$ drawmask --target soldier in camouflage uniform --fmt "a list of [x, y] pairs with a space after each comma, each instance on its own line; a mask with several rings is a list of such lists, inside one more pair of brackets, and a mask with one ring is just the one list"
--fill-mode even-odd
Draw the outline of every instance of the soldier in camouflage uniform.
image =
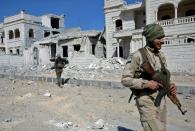
[[57, 83], [60, 88], [62, 83], [61, 75], [63, 71], [63, 69], [66, 63], [67, 64], [68, 64], [68, 60], [63, 58], [61, 58], [60, 54], [57, 54], [54, 65], [55, 70], [57, 78]]
[[[166, 112], [167, 112], [166, 108], [165, 95], [160, 101], [159, 106], [155, 106], [154, 102], [156, 97], [158, 93], [160, 93], [161, 84], [153, 80], [149, 79], [142, 78], [141, 75], [143, 73], [143, 69], [141, 68], [141, 64], [143, 64], [143, 59], [141, 54], [140, 51], [136, 51], [133, 56], [131, 60], [132, 61], [127, 62], [126, 66], [123, 73], [121, 81], [123, 85], [130, 88], [131, 89], [136, 89], [138, 93], [135, 98], [136, 102], [136, 105], [139, 111], [140, 115], [140, 120], [143, 127], [145, 131], [165, 131], [166, 129]], [[144, 29], [143, 34], [145, 37], [147, 42], [145, 47], [148, 60], [150, 64], [153, 68], [156, 71], [161, 69], [161, 63], [163, 63], [166, 67], [166, 60], [164, 54], [160, 51], [161, 47], [164, 43], [164, 31], [162, 27], [160, 25], [156, 24], [148, 24]], [[170, 92], [174, 94], [176, 94], [176, 88], [175, 84], [172, 83], [170, 88]]]

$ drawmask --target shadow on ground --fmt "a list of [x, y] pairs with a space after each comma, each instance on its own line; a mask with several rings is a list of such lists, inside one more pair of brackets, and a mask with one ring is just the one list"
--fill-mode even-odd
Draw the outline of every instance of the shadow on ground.
[[120, 126], [118, 126], [117, 129], [117, 131], [135, 131], [131, 129], [130, 129]]

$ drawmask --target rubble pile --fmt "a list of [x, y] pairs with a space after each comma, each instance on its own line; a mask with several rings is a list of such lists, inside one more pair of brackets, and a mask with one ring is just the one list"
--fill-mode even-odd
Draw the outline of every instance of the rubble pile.
[[[103, 58], [99, 59], [96, 59], [91, 63], [86, 64], [83, 66], [79, 64], [71, 63], [65, 66], [62, 76], [63, 77], [67, 78], [86, 79], [93, 79], [100, 80], [111, 79], [115, 78], [120, 77], [125, 64], [125, 60], [121, 58], [110, 58], [108, 59]], [[1, 66], [0, 68], [1, 68], [0, 72], [1, 74], [16, 75], [22, 75], [39, 76], [56, 77], [55, 74], [55, 70], [50, 68], [53, 66], [53, 63], [49, 63], [51, 64], [35, 66], [36, 65], [30, 65], [22, 67], [8, 66]]]
[[86, 66], [76, 65], [67, 65], [67, 67], [65, 68], [63, 73], [64, 77], [80, 79], [92, 79], [99, 80], [112, 79], [120, 77], [125, 64], [125, 60], [116, 58], [112, 58], [108, 59], [99, 59], [91, 63]]

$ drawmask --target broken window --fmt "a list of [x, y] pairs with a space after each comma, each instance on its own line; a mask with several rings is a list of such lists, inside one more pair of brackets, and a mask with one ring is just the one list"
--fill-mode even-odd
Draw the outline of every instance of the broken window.
[[58, 34], [60, 33], [57, 31], [52, 31], [52, 33], [53, 35]]
[[10, 50], [10, 54], [13, 54], [13, 52], [14, 51]]
[[4, 47], [0, 47], [0, 52], [5, 52], [5, 48]]
[[48, 37], [50, 34], [50, 32], [46, 31], [44, 33], [44, 37]]
[[115, 21], [116, 27], [116, 31], [122, 30], [123, 29], [122, 25], [122, 21], [123, 20], [119, 19]]
[[55, 59], [56, 53], [56, 44], [51, 44], [51, 57], [54, 57]]
[[77, 45], [73, 45], [74, 47], [74, 51], [79, 51], [80, 49], [80, 45], [78, 43]]
[[187, 43], [194, 43], [195, 41], [195, 40], [191, 38], [187, 38]]
[[13, 31], [11, 29], [9, 32], [9, 39], [13, 39], [14, 35]]
[[51, 27], [54, 28], [59, 29], [59, 18], [57, 18], [51, 17]]
[[34, 33], [33, 29], [29, 29], [29, 38], [34, 38]]
[[1, 37], [1, 43], [5, 42], [3, 41], [5, 36], [3, 35], [5, 35], [3, 31]]
[[68, 46], [62, 46], [63, 50], [63, 57], [68, 57]]
[[15, 38], [19, 38], [20, 37], [20, 33], [19, 29], [15, 29], [14, 34], [15, 32]]

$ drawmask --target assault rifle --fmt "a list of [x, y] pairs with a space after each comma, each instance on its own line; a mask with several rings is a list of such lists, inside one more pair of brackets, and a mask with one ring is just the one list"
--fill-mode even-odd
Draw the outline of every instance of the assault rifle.
[[150, 76], [151, 76], [153, 80], [158, 82], [158, 83], [162, 84], [162, 87], [159, 92], [155, 101], [155, 105], [158, 106], [159, 106], [161, 98], [166, 94], [168, 97], [172, 102], [173, 103], [177, 106], [180, 111], [181, 111], [182, 115], [186, 115], [184, 114], [188, 111], [185, 109], [183, 109], [181, 104], [177, 96], [171, 93], [170, 92], [170, 73], [168, 69], [167, 69], [163, 66], [161, 69], [161, 71], [154, 71], [154, 70], [150, 64], [149, 62], [144, 62], [142, 65], [142, 69]]

